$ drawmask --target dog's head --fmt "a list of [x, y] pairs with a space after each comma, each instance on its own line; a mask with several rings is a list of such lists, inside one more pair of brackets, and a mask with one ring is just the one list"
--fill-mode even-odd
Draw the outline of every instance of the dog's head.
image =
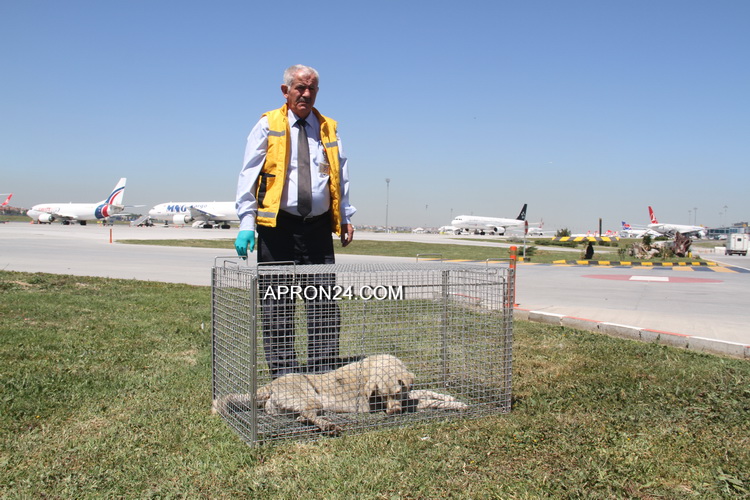
[[397, 375], [381, 377], [375, 377], [369, 380], [366, 389], [369, 396], [370, 410], [374, 412], [383, 411], [390, 415], [402, 412], [402, 403], [408, 399], [408, 394], [414, 382], [414, 376], [411, 372], [403, 371]]

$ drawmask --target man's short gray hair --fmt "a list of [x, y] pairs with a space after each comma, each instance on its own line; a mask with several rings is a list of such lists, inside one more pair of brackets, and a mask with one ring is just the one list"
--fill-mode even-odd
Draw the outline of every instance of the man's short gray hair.
[[294, 78], [298, 73], [307, 74], [312, 74], [319, 83], [319, 75], [317, 71], [313, 68], [305, 65], [298, 64], [289, 67], [285, 71], [283, 77], [283, 82], [287, 87], [291, 86]]

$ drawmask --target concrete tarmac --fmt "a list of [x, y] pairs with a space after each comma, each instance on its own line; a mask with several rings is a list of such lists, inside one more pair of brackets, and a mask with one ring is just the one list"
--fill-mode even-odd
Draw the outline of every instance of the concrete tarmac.
[[[603, 324], [619, 325], [676, 335], [744, 346], [750, 353], [750, 258], [706, 255], [705, 258], [721, 261], [731, 266], [672, 268], [569, 266], [534, 264], [518, 264], [516, 299], [518, 310], [546, 322], [565, 324], [580, 318], [603, 331]], [[12, 222], [0, 225], [0, 269], [29, 272], [40, 272], [181, 283], [210, 287], [211, 271], [218, 257], [233, 258], [233, 250], [124, 244], [120, 241], [133, 239], [234, 239], [237, 230], [118, 226], [107, 227], [93, 224], [85, 226], [42, 225]], [[410, 235], [356, 232], [354, 246], [358, 239], [420, 241], [424, 242], [508, 246], [482, 237], [458, 240], [447, 235]], [[415, 262], [410, 258], [338, 255], [337, 263]]]

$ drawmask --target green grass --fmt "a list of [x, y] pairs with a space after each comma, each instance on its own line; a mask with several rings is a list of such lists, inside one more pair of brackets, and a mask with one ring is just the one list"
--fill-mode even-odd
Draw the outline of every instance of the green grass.
[[303, 443], [283, 442], [254, 449], [244, 444], [218, 417], [210, 415], [210, 289], [206, 287], [0, 271], [0, 498], [170, 497], [263, 498], [737, 498], [750, 496], [750, 362], [613, 338], [580, 331], [525, 322], [516, 322], [514, 352], [514, 406], [510, 414], [473, 420], [459, 420]]
[[[336, 254], [391, 256], [414, 258], [419, 255], [431, 258], [439, 257], [446, 260], [460, 259], [474, 261], [484, 261], [490, 259], [509, 259], [509, 251], [507, 247], [494, 247], [400, 241], [387, 241], [355, 240], [350, 246], [342, 247], [339, 241], [335, 240], [334, 245]], [[228, 249], [234, 252], [234, 239], [214, 239], [210, 240], [186, 239], [184, 240], [118, 240], [118, 243], [129, 244], [212, 248]], [[550, 263], [558, 261], [573, 261], [582, 259], [583, 248], [575, 252], [540, 249], [534, 245], [544, 245], [544, 241], [534, 242], [530, 240], [527, 246], [527, 260], [536, 263]], [[641, 260], [618, 255], [618, 246], [595, 246], [595, 260], [641, 262]], [[700, 257], [688, 258], [675, 258], [665, 259], [670, 262], [691, 262], [700, 261]], [[518, 257], [523, 256], [523, 245], [516, 242]], [[649, 262], [664, 262], [664, 259], [653, 259]], [[633, 243], [621, 242], [621, 246]]]
[[[509, 259], [509, 249], [505, 247], [490, 247], [448, 244], [436, 244], [430, 243], [357, 240], [347, 247], [342, 247], [339, 241], [335, 239], [334, 246], [336, 254], [390, 256], [415, 258], [419, 255], [434, 259], [437, 255], [446, 260], [459, 259], [484, 261], [488, 259]], [[185, 240], [118, 240], [118, 243], [188, 247], [217, 248], [234, 250], [234, 239], [201, 240], [195, 239]], [[573, 252], [553, 251], [534, 249], [533, 256], [533, 262], [549, 263], [558, 260], [574, 260], [580, 257], [579, 253]], [[519, 257], [523, 254], [523, 245], [517, 245]], [[615, 257], [617, 253], [611, 253], [611, 259]]]

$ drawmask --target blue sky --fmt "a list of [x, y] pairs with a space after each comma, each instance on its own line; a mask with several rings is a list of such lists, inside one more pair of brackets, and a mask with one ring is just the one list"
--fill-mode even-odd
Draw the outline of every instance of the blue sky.
[[385, 224], [386, 178], [390, 178], [389, 224], [441, 226], [460, 214], [514, 217], [526, 202], [530, 221], [544, 220], [546, 229], [569, 228], [576, 232], [596, 229], [602, 217], [604, 228], [618, 229], [620, 221], [647, 224], [650, 204], [661, 221], [709, 225], [750, 220], [750, 3], [744, 0], [448, 1], [321, 2], [72, 1], [58, 2], [27, 0], [0, 4], [1, 85], [0, 114], [0, 192], [14, 192], [13, 205], [26, 207], [43, 202], [96, 201], [107, 195], [119, 177], [128, 177], [125, 203], [151, 206], [166, 201], [233, 200], [247, 134], [262, 112], [282, 105], [281, 76], [286, 67], [297, 62], [318, 68], [321, 78], [317, 108], [340, 122], [340, 132], [350, 160], [355, 224]]

